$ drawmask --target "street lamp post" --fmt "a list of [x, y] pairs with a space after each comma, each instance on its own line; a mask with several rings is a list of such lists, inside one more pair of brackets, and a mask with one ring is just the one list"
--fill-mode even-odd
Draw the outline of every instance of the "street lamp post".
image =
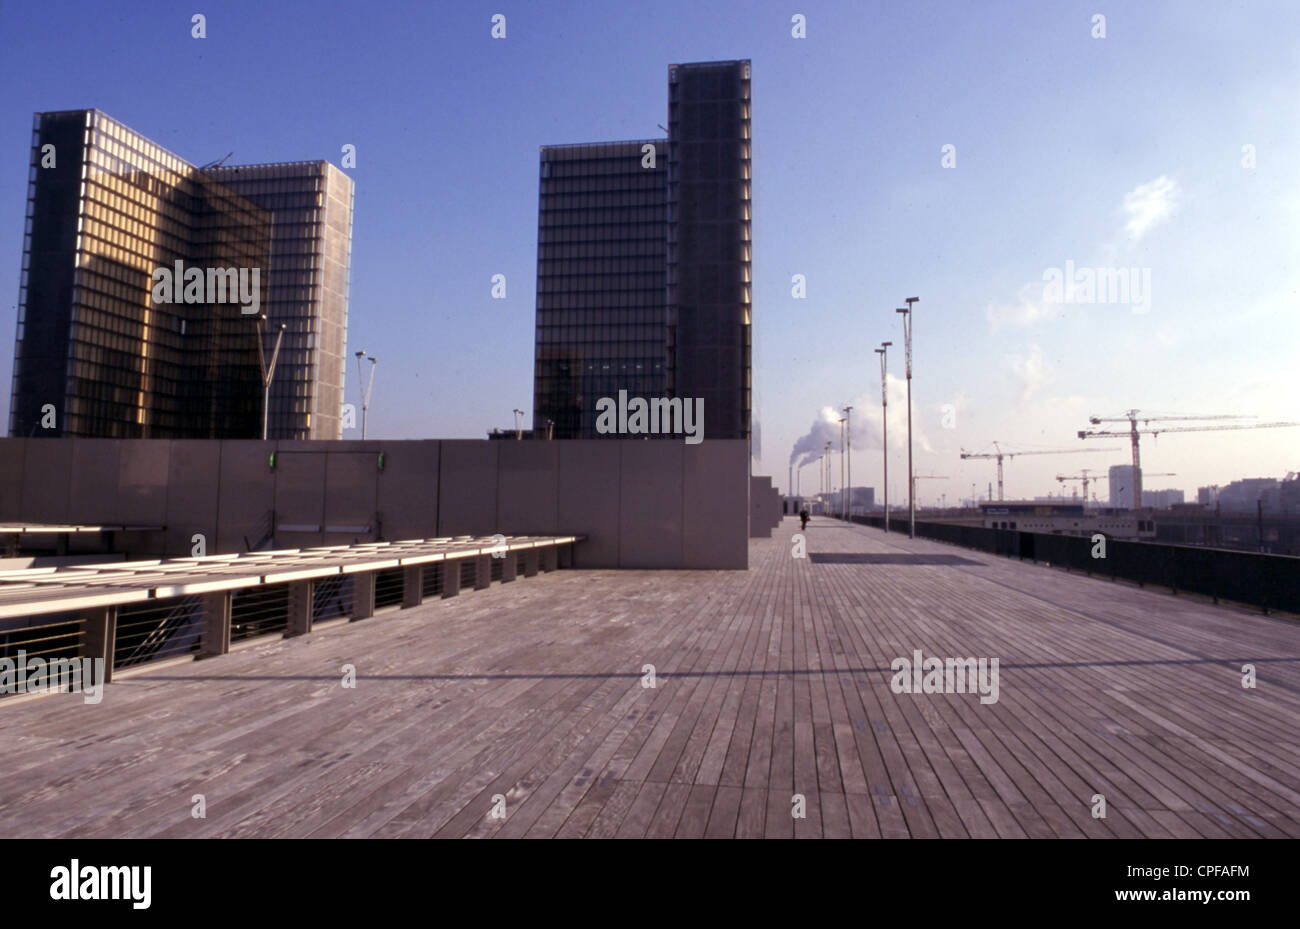
[[911, 382], [912, 382], [912, 330], [913, 304], [920, 301], [917, 296], [904, 299], [908, 305], [906, 309], [899, 309], [895, 311], [903, 315], [905, 346], [908, 410], [908, 475], [909, 497], [909, 538], [915, 538], [915, 512], [913, 462]]
[[[824, 456], [826, 473], [826, 491], [828, 498], [834, 491], [831, 453], [832, 443], [828, 441], [825, 444]], [[827, 511], [827, 515], [833, 515], [833, 506], [828, 506]]]
[[846, 485], [847, 502], [846, 504], [847, 516], [851, 521], [852, 515], [852, 490], [851, 467], [851, 412], [853, 408], [850, 404], [844, 408], [846, 425], [845, 428], [846, 434], [847, 462], [846, 466], [847, 472]]
[[888, 486], [887, 408], [887, 348], [893, 345], [891, 341], [881, 342], [881, 348], [875, 349], [876, 353], [880, 355], [881, 369], [882, 415], [882, 441], [883, 477], [884, 529], [887, 534], [889, 530]]
[[840, 517], [844, 518], [845, 450], [845, 418], [839, 418], [840, 430], [841, 474], [840, 489]]
[[268, 434], [269, 391], [273, 377], [286, 325], [281, 323], [277, 332], [275, 344], [268, 366], [264, 350], [263, 324], [267, 321], [267, 315], [263, 314], [258, 317], [257, 326], [259, 362], [262, 376], [263, 400], [261, 438], [266, 441]]
[[[372, 394], [375, 369], [378, 360], [372, 356], [368, 358], [371, 363], [370, 375], [367, 385], [361, 393], [362, 407], [362, 439], [366, 439], [367, 414], [369, 402]], [[361, 391], [361, 383], [364, 378], [362, 360], [366, 356], [364, 351], [357, 351], [355, 355], [358, 363], [358, 386]]]

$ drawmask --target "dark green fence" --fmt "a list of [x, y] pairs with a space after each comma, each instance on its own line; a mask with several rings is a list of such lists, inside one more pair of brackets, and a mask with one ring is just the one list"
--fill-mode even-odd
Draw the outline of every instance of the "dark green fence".
[[[1090, 537], [1045, 534], [962, 525], [916, 521], [916, 535], [993, 554], [1061, 565], [1071, 570], [1169, 588], [1173, 593], [1188, 592], [1263, 608], [1300, 614], [1300, 557], [1105, 538], [1105, 558], [1093, 557], [1094, 543]], [[883, 529], [883, 517], [855, 516], [852, 521]], [[890, 532], [907, 532], [907, 519], [892, 518]]]

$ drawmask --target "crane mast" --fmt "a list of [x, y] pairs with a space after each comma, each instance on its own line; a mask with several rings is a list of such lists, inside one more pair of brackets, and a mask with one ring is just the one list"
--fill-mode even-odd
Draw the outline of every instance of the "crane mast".
[[1090, 424], [1095, 425], [1111, 422], [1128, 422], [1129, 428], [1124, 432], [1109, 430], [1080, 430], [1077, 434], [1080, 439], [1128, 436], [1131, 443], [1133, 469], [1133, 509], [1141, 509], [1142, 491], [1142, 477], [1140, 463], [1140, 436], [1144, 434], [1156, 436], [1163, 432], [1198, 432], [1290, 427], [1300, 425], [1294, 422], [1248, 423], [1235, 423], [1224, 425], [1203, 425], [1139, 428], [1139, 421], [1145, 427], [1153, 423], [1173, 421], [1213, 421], [1250, 419], [1254, 417], [1246, 415], [1180, 415], [1140, 417], [1138, 409], [1130, 409], [1121, 417], [1089, 417]]

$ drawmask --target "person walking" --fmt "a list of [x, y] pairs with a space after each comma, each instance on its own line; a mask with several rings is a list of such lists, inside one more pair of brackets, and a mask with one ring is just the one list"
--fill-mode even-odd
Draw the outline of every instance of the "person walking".
[[799, 514], [801, 521], [801, 531], [805, 531], [809, 520], [809, 511], [805, 505], [801, 510]]

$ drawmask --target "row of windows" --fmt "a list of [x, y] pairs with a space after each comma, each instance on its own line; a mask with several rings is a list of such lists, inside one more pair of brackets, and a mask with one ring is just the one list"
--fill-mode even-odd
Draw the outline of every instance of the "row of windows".
[[87, 113], [87, 126], [93, 128], [96, 142], [100, 142], [106, 138], [126, 144], [132, 149], [145, 152], [153, 163], [174, 173], [179, 173], [190, 167], [186, 162], [101, 113]]
[[643, 191], [618, 190], [603, 192], [581, 192], [557, 194], [543, 193], [540, 197], [540, 208], [542, 212], [555, 211], [600, 209], [617, 210], [633, 207], [654, 207], [665, 208], [667, 202], [666, 191], [662, 188]]
[[100, 203], [110, 211], [102, 217], [109, 220], [115, 215], [125, 215], [146, 224], [156, 231], [155, 236], [170, 236], [180, 239], [188, 239], [192, 232], [193, 212], [170, 200], [148, 195], [129, 185], [114, 182], [108, 175], [92, 176], [84, 181], [82, 190], [83, 204]]
[[571, 363], [565, 373], [539, 376], [535, 378], [535, 387], [539, 392], [551, 394], [557, 393], [577, 375], [581, 377], [584, 389], [593, 383], [607, 383], [614, 385], [630, 377], [644, 378], [643, 383], [655, 384], [665, 371], [665, 362], [645, 359], [622, 360], [596, 359], [587, 361], [577, 360]]
[[636, 274], [656, 272], [662, 272], [666, 267], [665, 254], [662, 253], [643, 257], [633, 256], [624, 256], [600, 258], [541, 258], [538, 262], [538, 274], [545, 277], [580, 274], [585, 275]]
[[654, 291], [665, 287], [665, 276], [663, 271], [652, 273], [612, 275], [553, 275], [539, 278], [537, 284], [537, 293], [566, 293], [571, 294], [640, 291]]
[[666, 302], [664, 290], [631, 291], [596, 293], [579, 293], [537, 294], [536, 305], [538, 311], [576, 310], [610, 308], [630, 309], [639, 308], [662, 313]]
[[665, 205], [660, 203], [653, 206], [627, 207], [614, 210], [595, 207], [547, 209], [539, 213], [539, 227], [543, 228], [582, 225], [591, 226], [621, 227], [644, 223], [664, 224], [667, 215]]
[[665, 240], [659, 239], [621, 240], [620, 241], [562, 244], [538, 244], [538, 258], [542, 261], [594, 259], [617, 259], [642, 258], [652, 259], [662, 265], [666, 259], [667, 248]]
[[640, 242], [665, 243], [668, 235], [664, 221], [660, 220], [636, 224], [622, 223], [609, 223], [598, 225], [581, 225], [544, 227], [539, 230], [539, 244], [545, 245], [575, 243], [584, 243], [595, 246], [619, 246], [623, 244]]
[[326, 166], [318, 163], [276, 163], [264, 165], [242, 166], [222, 166], [210, 169], [208, 173], [220, 182], [245, 190], [263, 189], [263, 185], [296, 185], [276, 189], [294, 189], [320, 191], [324, 190]]
[[83, 179], [90, 180], [129, 196], [156, 198], [186, 212], [195, 211], [199, 199], [197, 186], [188, 182], [171, 180], [170, 175], [159, 176], [144, 170], [138, 170], [102, 152], [92, 150], [89, 154], [89, 160], [83, 167]]
[[535, 343], [536, 370], [540, 373], [557, 376], [572, 374], [575, 365], [580, 367], [584, 360], [607, 364], [628, 363], [665, 363], [668, 356], [667, 348], [660, 342], [651, 341], [621, 342], [612, 341], [600, 343]]
[[661, 172], [657, 172], [646, 169], [639, 169], [640, 173], [632, 173], [624, 175], [613, 175], [554, 177], [541, 181], [540, 192], [541, 197], [584, 193], [603, 193], [633, 191], [648, 193], [661, 192], [666, 189], [665, 179]]
[[139, 198], [123, 195], [92, 177], [83, 186], [82, 211], [84, 215], [133, 231], [138, 236], [156, 242], [167, 237], [176, 240], [188, 239], [192, 232], [191, 215], [172, 205], [153, 198]]
[[564, 178], [577, 178], [593, 176], [653, 174], [662, 172], [667, 162], [665, 146], [659, 144], [656, 151], [656, 169], [641, 168], [643, 155], [638, 146], [632, 153], [616, 158], [602, 158], [576, 159], [561, 161], [541, 161], [540, 177], [543, 181]]
[[662, 305], [658, 307], [627, 309], [614, 309], [607, 306], [587, 309], [563, 308], [547, 309], [539, 308], [538, 317], [538, 325], [593, 326], [631, 324], [654, 324], [663, 325], [667, 319], [665, 310]]
[[185, 168], [175, 170], [162, 163], [155, 155], [160, 154], [157, 149], [137, 137], [130, 146], [101, 132], [90, 135], [89, 159], [93, 164], [112, 168], [124, 174], [148, 173], [162, 183], [171, 186], [179, 186], [189, 172]]
[[540, 343], [575, 343], [585, 345], [597, 345], [610, 342], [654, 342], [661, 345], [665, 343], [665, 331], [663, 326], [646, 325], [642, 326], [627, 325], [592, 327], [569, 327], [540, 325], [536, 331], [536, 340]]

